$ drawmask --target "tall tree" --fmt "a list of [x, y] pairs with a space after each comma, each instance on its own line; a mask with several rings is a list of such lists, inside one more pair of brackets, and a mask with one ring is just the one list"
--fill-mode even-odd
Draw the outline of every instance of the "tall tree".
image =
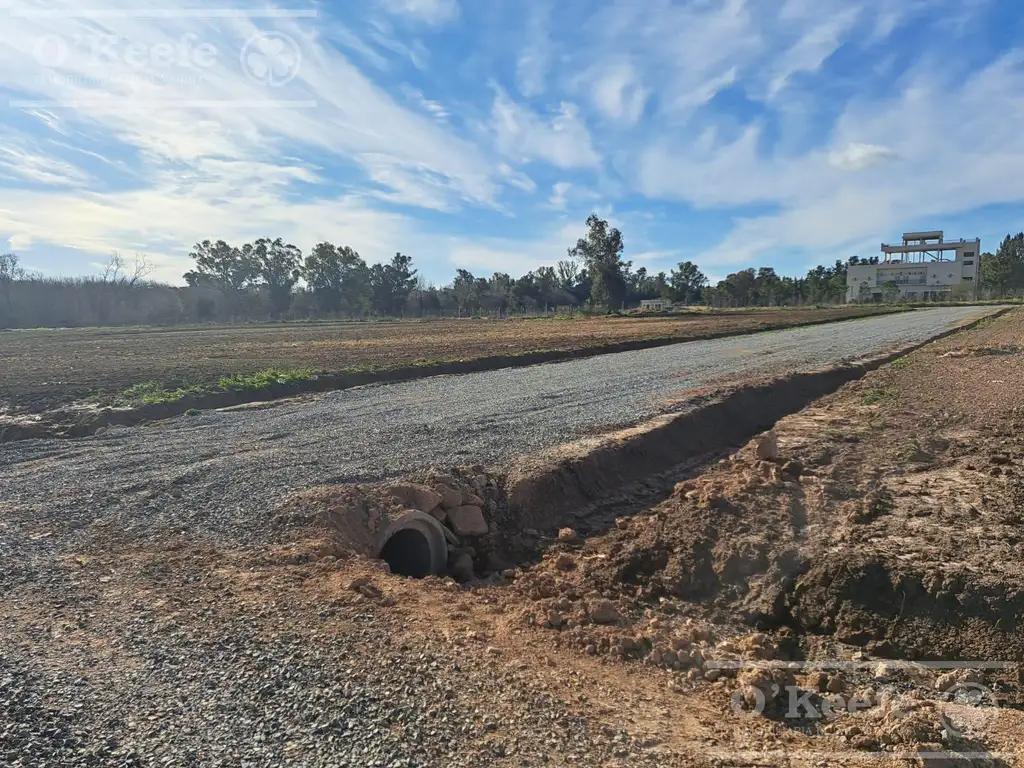
[[19, 257], [13, 253], [7, 253], [0, 256], [0, 284], [8, 284], [14, 281], [24, 279], [26, 275], [24, 268], [21, 267]]
[[370, 285], [374, 310], [385, 315], [397, 315], [401, 313], [416, 283], [417, 270], [412, 269], [412, 258], [397, 252], [389, 264], [374, 264], [370, 269]]
[[1019, 234], [1006, 236], [995, 254], [984, 254], [981, 259], [981, 279], [983, 287], [1002, 297], [1024, 291], [1024, 232]]
[[570, 291], [574, 290], [578, 284], [581, 278], [579, 262], [574, 259], [567, 259], [558, 261], [555, 268], [559, 282], [563, 290]]
[[477, 305], [476, 296], [476, 279], [468, 270], [462, 269], [458, 269], [452, 287], [460, 314], [464, 312], [470, 313], [476, 309]]
[[700, 300], [702, 289], [707, 285], [708, 281], [697, 265], [690, 261], [678, 263], [678, 268], [671, 271], [668, 281], [675, 299], [687, 303], [691, 303]]
[[726, 281], [728, 294], [736, 306], [748, 306], [756, 302], [756, 273], [752, 267], [727, 276]]
[[303, 262], [303, 276], [316, 298], [321, 310], [335, 313], [344, 311], [351, 315], [361, 315], [369, 306], [369, 269], [357, 252], [349, 246], [336, 247], [331, 242], [317, 244]]
[[195, 245], [189, 256], [196, 262], [196, 268], [185, 273], [184, 277], [190, 286], [213, 285], [219, 289], [232, 309], [237, 310], [241, 303], [241, 296], [243, 292], [257, 276], [258, 269], [249, 246], [244, 250], [232, 246], [221, 239], [212, 244], [208, 239]]
[[774, 268], [770, 267], [760, 267], [757, 273], [756, 280], [756, 291], [758, 303], [762, 305], [772, 306], [778, 304], [781, 285], [781, 281]]
[[261, 238], [251, 245], [250, 249], [257, 276], [267, 288], [272, 313], [278, 317], [289, 309], [292, 296], [292, 290], [301, 276], [300, 266], [302, 262], [302, 251], [294, 245], [287, 244], [280, 238], [273, 239]]
[[580, 261], [587, 267], [591, 284], [591, 298], [595, 303], [605, 304], [611, 309], [619, 309], [623, 306], [627, 293], [627, 285], [626, 276], [631, 264], [623, 261], [622, 256], [624, 249], [623, 239], [620, 231], [616, 228], [609, 228], [608, 222], [600, 218], [594, 213], [587, 220], [588, 231], [585, 237], [578, 240], [576, 245], [567, 252], [571, 260]]

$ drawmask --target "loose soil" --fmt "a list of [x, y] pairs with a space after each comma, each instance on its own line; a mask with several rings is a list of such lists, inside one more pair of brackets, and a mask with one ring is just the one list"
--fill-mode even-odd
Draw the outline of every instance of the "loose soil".
[[885, 308], [855, 307], [809, 308], [688, 314], [670, 317], [503, 320], [458, 320], [383, 322], [345, 322], [310, 325], [258, 325], [247, 327], [129, 330], [107, 329], [68, 329], [0, 332], [0, 405], [37, 411], [103, 391], [114, 391], [152, 380], [162, 385], [208, 384], [227, 374], [247, 374], [270, 369], [314, 369], [330, 374], [421, 366], [428, 375], [431, 364], [494, 359], [494, 367], [541, 362], [566, 357], [575, 350], [593, 354], [662, 343], [678, 342], [884, 313]]
[[[780, 420], [772, 430], [674, 486], [666, 501], [637, 511], [627, 503], [591, 504], [574, 529], [550, 530], [568, 520], [508, 513], [569, 505], [549, 502], [556, 490], [510, 474], [503, 499], [490, 507], [510, 557], [520, 556], [520, 568], [477, 582], [454, 614], [468, 629], [523, 655], [554, 654], [562, 669], [600, 669], [593, 684], [610, 686], [631, 703], [626, 691], [645, 690], [660, 707], [665, 693], [643, 687], [659, 680], [676, 699], [665, 712], [697, 714], [657, 729], [659, 742], [689, 756], [716, 754], [729, 764], [786, 765], [815, 765], [822, 757], [843, 759], [843, 764], [1021, 765], [1020, 738], [1024, 728], [1019, 663], [1024, 657], [1024, 572], [1016, 555], [1024, 504], [1024, 312], [1018, 311], [922, 347]], [[792, 721], [785, 712], [787, 686], [812, 701], [830, 699], [854, 707], [830, 719]], [[553, 468], [552, 477], [570, 486], [585, 484], [575, 450]], [[441, 623], [452, 616], [443, 599], [434, 605], [429, 587], [416, 599], [422, 613]], [[760, 719], [732, 709], [757, 707], [757, 690], [768, 703]], [[632, 435], [595, 441], [596, 455]], [[480, 577], [495, 570], [478, 561]]]
[[[801, 748], [854, 758], [866, 751], [953, 751], [986, 755], [960, 764], [1020, 764], [1019, 742], [1024, 722], [1017, 712], [988, 710], [977, 728], [942, 736], [943, 703], [923, 705], [937, 696], [936, 686], [979, 685], [1005, 708], [1022, 706], [1019, 663], [1024, 659], [1024, 571], [1018, 558], [1024, 505], [1024, 316], [1020, 310], [927, 346], [861, 378], [795, 414], [701, 474], [678, 483], [667, 500], [636, 515], [617, 518], [610, 532], [581, 541], [554, 542], [541, 564], [527, 569], [498, 598], [527, 625], [548, 628], [554, 644], [575, 652], [667, 668], [671, 684], [736, 674], [695, 661], [798, 660], [803, 663], [846, 662], [835, 671], [795, 679], [788, 670], [741, 672], [730, 683], [715, 682], [710, 688], [736, 691], [795, 682], [810, 692], [876, 696], [882, 686], [913, 698], [915, 715], [893, 730], [891, 704], [810, 728], [822, 741]], [[618, 618], [610, 623], [593, 617], [598, 599]], [[741, 724], [734, 738], [749, 741], [750, 733]]]
[[[30, 653], [35, 672], [59, 675], [95, 697], [83, 710], [56, 695], [43, 703], [52, 720], [74, 710], [74, 737], [101, 756], [94, 764], [151, 765], [144, 747], [189, 724], [189, 752], [162, 751], [168, 761], [225, 764], [254, 753], [257, 745], [244, 737], [231, 744], [232, 753], [216, 752], [212, 739], [218, 710], [178, 699], [175, 690], [153, 689], [145, 709], [125, 723], [103, 711], [129, 695], [140, 674], [156, 663], [164, 686], [205, 678], [211, 691], [224, 683], [219, 669], [185, 667], [185, 652], [168, 652], [160, 640], [187, 629], [212, 655], [243, 630], [264, 643], [285, 635], [293, 639], [291, 665], [327, 649], [353, 667], [384, 658], [379, 683], [398, 693], [443, 669], [446, 699], [424, 700], [439, 728], [464, 709], [476, 722], [450, 731], [455, 753], [433, 761], [420, 757], [434, 730], [394, 728], [393, 737], [417, 752], [412, 764], [520, 765], [1009, 766], [1024, 764], [1024, 730], [1017, 663], [1024, 654], [1024, 573], [1017, 556], [1024, 499], [1024, 311], [1017, 311], [921, 348], [784, 418], [731, 455], [694, 457], [656, 480], [669, 488], [660, 502], [639, 505], [611, 500], [593, 505], [571, 530], [551, 530], [540, 521], [521, 526], [509, 511], [517, 492], [514, 474], [495, 485], [487, 500], [494, 549], [477, 558], [477, 578], [461, 585], [443, 577], [414, 581], [391, 575], [377, 562], [330, 547], [329, 516], [347, 496], [336, 488], [303, 491], [266, 519], [278, 529], [279, 544], [269, 552], [228, 541], [212, 545], [202, 532], [185, 530], [173, 540], [127, 548], [110, 520], [75, 532], [0, 503], [0, 532], [28, 527], [39, 552], [50, 536], [62, 539], [51, 560], [7, 572], [0, 657]], [[322, 742], [311, 748], [298, 732], [266, 746], [278, 763], [319, 764], [338, 743], [311, 721]], [[791, 719], [783, 706], [788, 686], [819, 712], [832, 701], [832, 717]], [[409, 657], [425, 659], [423, 668], [404, 683], [389, 679], [386, 667]], [[280, 691], [267, 710], [284, 712], [302, 699]], [[46, 727], [32, 742], [45, 756], [57, 729]], [[976, 707], [969, 690], [990, 694], [999, 707]], [[126, 651], [121, 636], [145, 637], [141, 651]], [[466, 479], [481, 468], [444, 470]], [[965, 669], [936, 668], [931, 662], [964, 663]], [[33, 728], [27, 716], [9, 729]], [[978, 669], [978, 662], [1009, 664]]]

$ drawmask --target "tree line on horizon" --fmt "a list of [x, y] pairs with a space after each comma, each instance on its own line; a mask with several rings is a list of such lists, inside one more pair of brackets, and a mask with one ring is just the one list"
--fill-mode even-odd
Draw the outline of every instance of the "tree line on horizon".
[[[860, 263], [878, 263], [877, 257], [816, 266], [801, 277], [779, 275], [773, 267], [741, 269], [712, 285], [695, 263], [686, 260], [670, 271], [652, 274], [624, 259], [625, 248], [622, 233], [594, 214], [587, 219], [587, 231], [556, 265], [540, 267], [516, 278], [499, 271], [486, 278], [458, 268], [451, 283], [441, 286], [430, 285], [420, 276], [410, 256], [398, 252], [389, 262], [369, 264], [351, 246], [322, 241], [307, 253], [280, 238], [264, 238], [236, 247], [222, 240], [198, 242], [189, 254], [195, 266], [184, 275], [187, 287], [175, 287], [148, 280], [151, 270], [145, 257], [138, 254], [131, 265], [116, 251], [102, 274], [79, 278], [46, 278], [23, 270], [15, 254], [0, 255], [0, 328], [156, 325], [287, 319], [402, 317], [459, 317], [619, 311], [634, 308], [644, 299], [663, 299], [682, 304], [721, 307], [776, 306], [839, 303], [845, 299], [847, 267]], [[1004, 297], [1024, 294], [1024, 235], [1007, 236], [995, 254], [983, 253], [981, 286], [990, 296]]]

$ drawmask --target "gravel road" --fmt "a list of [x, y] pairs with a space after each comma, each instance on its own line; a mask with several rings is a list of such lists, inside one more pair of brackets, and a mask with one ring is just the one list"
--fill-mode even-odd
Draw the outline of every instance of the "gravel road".
[[68, 525], [84, 526], [101, 516], [113, 516], [126, 538], [187, 528], [207, 531], [219, 538], [253, 528], [253, 511], [271, 505], [291, 490], [327, 483], [375, 481], [434, 465], [471, 464], [501, 465], [520, 455], [568, 441], [602, 428], [634, 424], [665, 410], [672, 393], [722, 380], [817, 368], [927, 339], [980, 312], [977, 308], [940, 308], [889, 316], [643, 350], [562, 363], [359, 388], [275, 403], [255, 409], [205, 413], [134, 428], [113, 428], [100, 435], [74, 440], [37, 440], [0, 444], [0, 465], [5, 475], [0, 501], [43, 504]]
[[[618, 730], [588, 719], [584, 705], [522, 678], [513, 666], [456, 651], [437, 637], [410, 642], [403, 616], [343, 600], [309, 611], [287, 597], [287, 584], [248, 582], [263, 572], [250, 555], [274, 540], [265, 511], [291, 490], [324, 483], [383, 479], [433, 464], [498, 463], [608, 427], [634, 423], [663, 411], [673, 392], [722, 380], [815, 368], [926, 339], [980, 312], [976, 309], [946, 308], [612, 355], [581, 361], [348, 390], [230, 412], [211, 412], [75, 440], [37, 440], [0, 444], [0, 710], [0, 765], [268, 765], [488, 765], [506, 754], [511, 764], [674, 764]], [[343, 640], [326, 640], [324, 630], [345, 626]]]

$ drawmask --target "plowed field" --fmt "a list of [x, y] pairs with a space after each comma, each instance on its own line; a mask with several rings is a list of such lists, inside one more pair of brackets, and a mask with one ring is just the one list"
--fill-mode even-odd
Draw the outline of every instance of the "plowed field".
[[203, 384], [228, 374], [244, 374], [274, 368], [310, 368], [332, 373], [364, 368], [391, 369], [414, 364], [524, 355], [535, 352], [570, 351], [652, 340], [682, 341], [877, 314], [878, 308], [841, 307], [691, 314], [671, 317], [508, 320], [454, 320], [391, 322], [345, 322], [311, 325], [265, 325], [179, 329], [73, 329], [0, 332], [0, 404], [51, 406], [104, 390], [116, 390], [142, 382]]

